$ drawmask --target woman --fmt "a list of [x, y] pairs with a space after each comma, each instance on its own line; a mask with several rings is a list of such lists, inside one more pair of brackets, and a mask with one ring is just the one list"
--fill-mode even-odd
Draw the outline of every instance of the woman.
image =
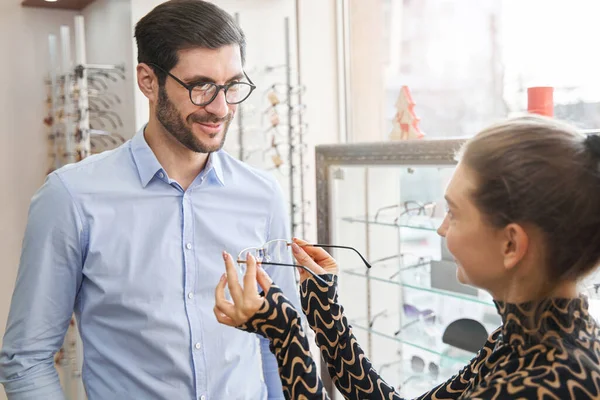
[[[456, 259], [458, 281], [487, 290], [492, 296], [504, 324], [489, 336], [488, 341], [473, 360], [452, 378], [418, 399], [577, 399], [600, 398], [600, 347], [598, 326], [589, 313], [586, 299], [578, 295], [576, 287], [579, 280], [594, 269], [600, 261], [600, 136], [585, 138], [573, 129], [550, 119], [529, 116], [508, 121], [488, 128], [467, 142], [462, 150], [457, 167], [446, 191], [448, 211], [437, 233], [446, 238], [448, 248]], [[240, 287], [231, 257], [225, 255], [227, 273], [217, 287], [215, 313], [219, 322], [268, 337], [279, 364], [281, 377], [287, 398], [326, 398], [300, 324], [299, 315], [253, 259], [249, 258], [244, 290]], [[399, 399], [393, 388], [381, 379], [356, 342], [336, 295], [336, 262], [322, 249], [305, 246], [305, 242], [295, 240], [293, 251], [297, 261], [325, 280], [327, 285], [301, 270], [302, 306], [336, 387], [348, 399]], [[223, 292], [228, 282], [234, 302], [226, 302]], [[267, 294], [263, 298], [257, 293], [255, 278]]]

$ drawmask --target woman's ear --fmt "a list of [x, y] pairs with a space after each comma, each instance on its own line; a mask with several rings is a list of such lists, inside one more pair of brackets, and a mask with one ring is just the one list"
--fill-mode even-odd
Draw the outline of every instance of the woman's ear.
[[504, 267], [508, 270], [512, 269], [521, 262], [527, 253], [530, 243], [530, 239], [528, 234], [522, 226], [516, 223], [511, 223], [504, 228], [501, 233], [502, 237], [501, 238], [502, 253], [504, 261]]
[[151, 67], [144, 63], [139, 63], [136, 68], [137, 74], [137, 80], [138, 86], [142, 93], [147, 97], [149, 101], [154, 102], [157, 100], [158, 94], [158, 83], [157, 78], [154, 72]]

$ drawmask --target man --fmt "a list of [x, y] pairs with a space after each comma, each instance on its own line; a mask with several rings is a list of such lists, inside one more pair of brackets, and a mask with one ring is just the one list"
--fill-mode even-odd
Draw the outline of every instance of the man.
[[[179, 0], [161, 4], [139, 21], [134, 32], [138, 46], [137, 82], [140, 89], [149, 100], [150, 116], [148, 124], [123, 146], [53, 172], [32, 200], [19, 270], [0, 361], [0, 378], [10, 399], [63, 399], [52, 357], [60, 347], [71, 316], [75, 311], [84, 346], [83, 382], [89, 399], [283, 399], [277, 364], [265, 341], [219, 324], [213, 314], [214, 288], [224, 270], [221, 253], [225, 250], [235, 255], [244, 247], [259, 246], [269, 240], [289, 237], [283, 198], [275, 180], [240, 163], [220, 150], [237, 106], [250, 95], [253, 86], [243, 70], [245, 37], [231, 16], [212, 4], [199, 0]], [[267, 270], [299, 307], [293, 268], [273, 267]]]

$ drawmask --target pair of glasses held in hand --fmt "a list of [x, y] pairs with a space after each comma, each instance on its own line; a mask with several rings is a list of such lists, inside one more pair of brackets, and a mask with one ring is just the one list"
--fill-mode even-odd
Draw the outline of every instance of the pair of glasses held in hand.
[[[304, 265], [286, 263], [289, 258], [289, 254], [292, 243], [282, 239], [276, 239], [268, 242], [260, 247], [250, 247], [243, 250], [238, 255], [237, 260], [239, 271], [242, 276], [246, 273], [246, 258], [249, 253], [256, 259], [258, 264], [300, 268], [306, 271], [322, 283], [327, 284], [324, 280]], [[369, 263], [359, 251], [352, 247], [348, 246], [325, 244], [306, 244], [299, 247], [315, 247], [345, 249], [354, 251], [361, 259], [367, 268], [372, 268]]]

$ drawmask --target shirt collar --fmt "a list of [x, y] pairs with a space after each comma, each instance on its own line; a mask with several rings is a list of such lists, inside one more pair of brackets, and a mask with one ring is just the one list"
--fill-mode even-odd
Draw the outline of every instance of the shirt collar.
[[[144, 134], [145, 124], [131, 140], [131, 151], [142, 185], [145, 188], [157, 173], [162, 172], [166, 175], [166, 173], [145, 139]], [[213, 170], [216, 177], [221, 186], [225, 185], [221, 156], [221, 151], [210, 153], [205, 167], [201, 175], [207, 175]]]
[[163, 171], [162, 167], [158, 161], [152, 150], [147, 143], [144, 136], [145, 124], [136, 134], [132, 139], [131, 144], [131, 152], [143, 187], [145, 188], [152, 179], [159, 171]]
[[205, 169], [208, 174], [213, 170], [216, 177], [221, 186], [225, 186], [225, 182], [224, 177], [222, 163], [222, 152], [220, 149], [219, 151], [210, 153]]

